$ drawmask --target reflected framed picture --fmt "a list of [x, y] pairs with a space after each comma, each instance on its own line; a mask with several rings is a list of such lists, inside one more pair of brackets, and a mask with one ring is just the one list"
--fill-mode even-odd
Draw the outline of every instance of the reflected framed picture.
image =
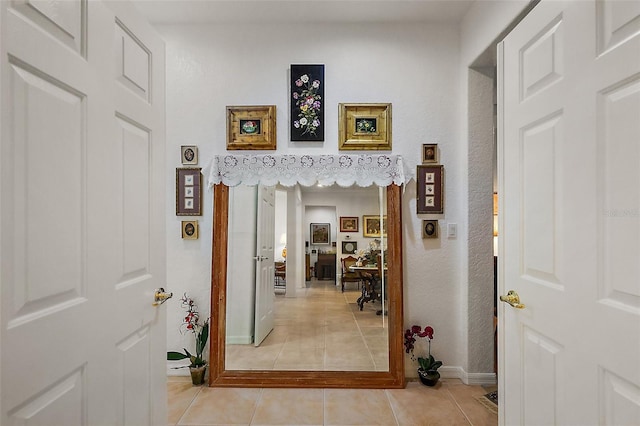
[[339, 103], [339, 150], [375, 150], [388, 151], [392, 149], [392, 135], [391, 126], [392, 122], [391, 103]]
[[342, 253], [345, 254], [355, 254], [357, 250], [357, 242], [355, 241], [342, 241]]
[[379, 215], [363, 215], [363, 237], [380, 237], [382, 229], [382, 235], [386, 236], [387, 232], [387, 222], [386, 224], [387, 215], [383, 216], [382, 226], [381, 224]]
[[182, 235], [182, 239], [191, 239], [193, 240], [198, 239], [198, 221], [197, 220], [193, 221], [181, 221]]
[[422, 239], [438, 238], [438, 220], [422, 220]]
[[358, 217], [351, 217], [341, 216], [340, 219], [340, 232], [358, 232], [359, 228]]
[[444, 169], [442, 165], [417, 165], [417, 214], [426, 214], [431, 213], [436, 214], [440, 214], [444, 213], [443, 195], [444, 181]]
[[310, 225], [311, 245], [330, 245], [330, 223], [311, 223]]
[[438, 149], [437, 144], [422, 144], [422, 164], [438, 164]]
[[276, 105], [267, 105], [265, 106], [226, 106], [227, 124], [227, 150], [276, 150]]
[[201, 168], [176, 168], [176, 216], [201, 216], [202, 180]]
[[198, 150], [197, 146], [181, 146], [181, 163], [184, 165], [198, 165]]

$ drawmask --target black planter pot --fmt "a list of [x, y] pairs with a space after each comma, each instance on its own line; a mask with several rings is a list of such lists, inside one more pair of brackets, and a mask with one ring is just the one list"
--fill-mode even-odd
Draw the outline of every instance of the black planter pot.
[[421, 383], [427, 386], [435, 386], [439, 380], [440, 376], [439, 372], [435, 370], [426, 371], [420, 368], [419, 367], [418, 373]]

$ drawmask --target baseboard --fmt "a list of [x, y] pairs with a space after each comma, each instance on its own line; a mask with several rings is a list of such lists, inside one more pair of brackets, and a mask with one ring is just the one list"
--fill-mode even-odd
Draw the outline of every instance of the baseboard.
[[253, 337], [251, 336], [227, 336], [226, 339], [226, 343], [227, 345], [238, 344], [249, 344], [253, 343]]
[[188, 368], [182, 368], [178, 369], [169, 367], [167, 369], [167, 376], [190, 376], [190, 372]]
[[465, 385], [493, 385], [497, 383], [497, 378], [495, 373], [468, 373], [461, 367], [442, 367], [438, 370], [440, 373], [442, 378], [456, 378], [461, 380]]

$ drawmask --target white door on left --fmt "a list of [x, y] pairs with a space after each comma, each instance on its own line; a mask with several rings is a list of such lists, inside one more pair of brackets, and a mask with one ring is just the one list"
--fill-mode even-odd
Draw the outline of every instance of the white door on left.
[[143, 425], [166, 424], [165, 306], [152, 307], [155, 288], [165, 287], [164, 184], [164, 44], [129, 3], [79, 0], [47, 1], [19, 0], [0, 2], [0, 91], [1, 95], [0, 194], [0, 425]]

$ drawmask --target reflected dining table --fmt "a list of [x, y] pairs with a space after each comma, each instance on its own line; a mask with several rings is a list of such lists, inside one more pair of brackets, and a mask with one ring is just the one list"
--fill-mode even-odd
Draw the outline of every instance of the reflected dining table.
[[[360, 266], [353, 265], [348, 268], [351, 272], [358, 273], [364, 283], [362, 287], [362, 294], [357, 300], [360, 311], [362, 311], [365, 303], [378, 300], [382, 300], [383, 295], [380, 287], [381, 281], [379, 274], [379, 269], [377, 265], [373, 264], [368, 264]], [[384, 269], [386, 272], [387, 268], [385, 265]]]

